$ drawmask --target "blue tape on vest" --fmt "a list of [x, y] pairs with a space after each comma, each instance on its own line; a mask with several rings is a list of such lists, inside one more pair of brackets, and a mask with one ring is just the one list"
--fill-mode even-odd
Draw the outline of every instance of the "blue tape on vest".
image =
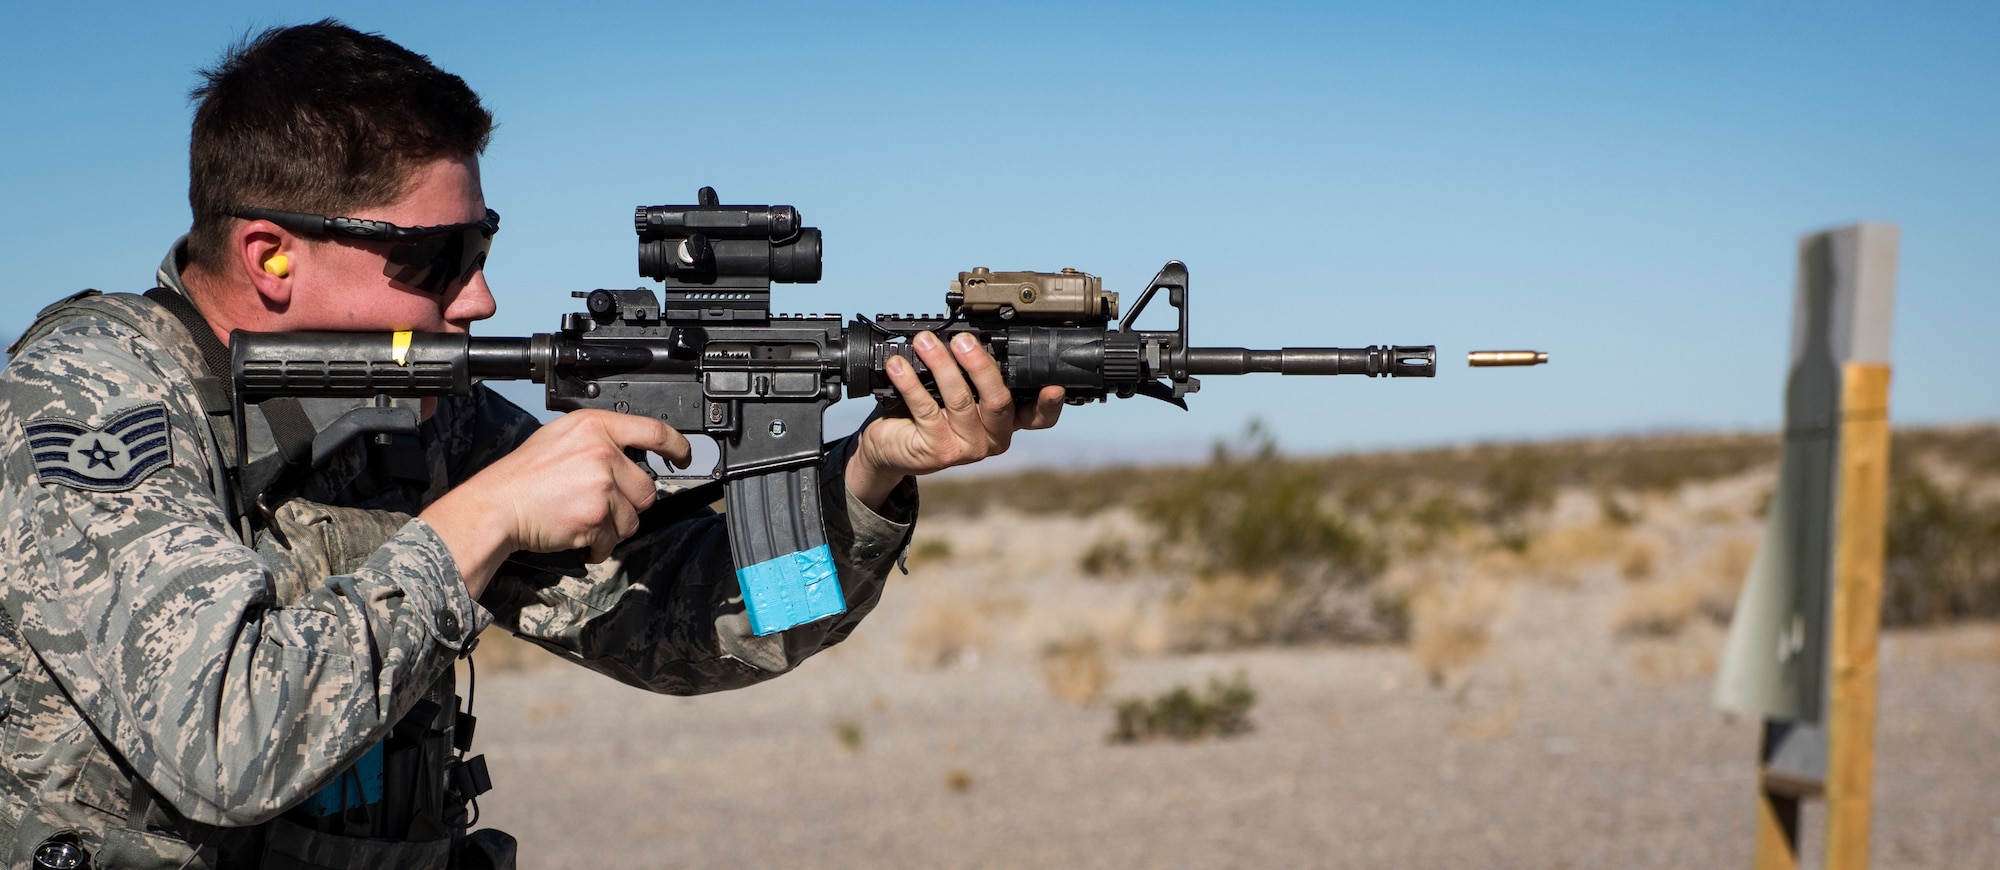
[[355, 764], [307, 800], [301, 807], [310, 814], [317, 816], [328, 816], [379, 802], [382, 798], [383, 785], [384, 745], [378, 742], [359, 758]]
[[844, 612], [846, 608], [829, 547], [822, 545], [813, 549], [795, 552], [738, 570], [737, 574], [753, 633], [762, 636]]

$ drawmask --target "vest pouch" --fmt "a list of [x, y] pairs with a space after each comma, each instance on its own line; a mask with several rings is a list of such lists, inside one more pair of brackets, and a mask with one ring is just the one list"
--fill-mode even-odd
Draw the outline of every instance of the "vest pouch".
[[461, 844], [455, 870], [516, 870], [517, 842], [514, 837], [496, 829], [483, 829], [471, 832]]
[[266, 824], [264, 851], [257, 866], [266, 870], [443, 870], [448, 867], [452, 854], [452, 841], [448, 837], [430, 841], [410, 842], [348, 837], [314, 831], [281, 816]]
[[171, 870], [209, 868], [210, 864], [198, 858], [195, 850], [190, 844], [171, 835], [132, 830], [124, 821], [75, 804], [52, 804], [37, 802], [22, 816], [6, 866], [12, 868], [38, 868], [35, 858], [38, 851], [53, 841], [67, 839], [83, 852], [88, 861], [81, 866], [92, 870]]

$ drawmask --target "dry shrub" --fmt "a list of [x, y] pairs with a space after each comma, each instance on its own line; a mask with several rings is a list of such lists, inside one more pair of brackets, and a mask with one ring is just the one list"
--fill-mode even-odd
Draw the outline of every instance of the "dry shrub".
[[1268, 644], [1297, 644], [1322, 641], [1353, 643], [1397, 643], [1409, 637], [1408, 597], [1382, 585], [1302, 589], [1300, 585], [1271, 575], [1253, 576], [1230, 573], [1196, 578], [1181, 584], [1166, 602], [1167, 647], [1180, 652], [1216, 651]]
[[924, 510], [934, 516], [951, 515], [979, 516], [991, 508], [1002, 507], [1033, 515], [1066, 514], [1085, 517], [1110, 508], [1140, 503], [1178, 487], [1185, 472], [1182, 468], [1170, 466], [1144, 468], [1118, 466], [1095, 469], [1038, 469], [1003, 475], [977, 475], [925, 481], [923, 485]]
[[1476, 512], [1460, 499], [1439, 491], [1422, 499], [1401, 518], [1400, 528], [1405, 532], [1404, 550], [1410, 553], [1420, 555], [1436, 549], [1443, 544], [1456, 540], [1477, 522]]
[[912, 541], [907, 556], [907, 566], [914, 568], [929, 564], [949, 561], [954, 553], [950, 540], [942, 537], [926, 537]]
[[1322, 474], [1304, 464], [1282, 461], [1269, 434], [1254, 424], [1247, 435], [1255, 449], [1239, 455], [1218, 444], [1211, 461], [1171, 491], [1140, 506], [1142, 515], [1160, 529], [1163, 540], [1177, 541], [1194, 577], [1175, 592], [1169, 607], [1178, 647], [1185, 650], [1220, 649], [1266, 643], [1399, 640], [1403, 633], [1398, 600], [1373, 591], [1374, 581], [1387, 563], [1381, 547], [1364, 536], [1339, 505]]
[[1168, 600], [1166, 615], [1169, 648], [1187, 651], [1230, 649], [1262, 642], [1267, 639], [1274, 616], [1286, 600], [1284, 584], [1274, 578], [1251, 578], [1236, 573], [1200, 579], [1185, 584]]
[[1184, 685], [1178, 685], [1153, 699], [1129, 698], [1118, 702], [1114, 714], [1114, 728], [1106, 738], [1113, 743], [1131, 743], [1162, 739], [1192, 741], [1212, 736], [1225, 737], [1245, 733], [1253, 728], [1248, 714], [1256, 699], [1256, 693], [1240, 670], [1228, 681], [1212, 677], [1206, 691], [1198, 694]]
[[1127, 540], [1121, 537], [1107, 535], [1096, 540], [1079, 560], [1079, 568], [1089, 577], [1122, 577], [1132, 570], [1134, 563], [1131, 547]]
[[2000, 475], [2000, 426], [1987, 424], [1919, 430], [1898, 430], [1893, 434], [1892, 456], [1928, 456], [1962, 468], [1975, 475]]
[[1417, 595], [1412, 604], [1411, 640], [1416, 661], [1433, 685], [1443, 685], [1450, 677], [1484, 656], [1489, 647], [1492, 627], [1507, 602], [1507, 590], [1501, 583], [1489, 580], [1474, 580], [1435, 586]]
[[1129, 654], [1145, 657], [1157, 657], [1173, 651], [1176, 630], [1170, 607], [1165, 606], [1142, 606], [1128, 613], [1111, 635], [1117, 638], [1120, 649]]
[[[1917, 468], [1914, 462], [1898, 461], [1891, 479], [1886, 536], [1883, 617], [1885, 625], [1911, 625], [2000, 616], [2000, 501], [1977, 500], [1966, 485], [1948, 489]], [[1970, 451], [1984, 447], [1985, 442], [1970, 438], [1959, 449]]]
[[[1508, 572], [1527, 571], [1542, 579], [1566, 586], [1581, 581], [1584, 572], [1593, 566], [1615, 561], [1622, 565], [1636, 547], [1628, 533], [1618, 528], [1600, 524], [1578, 524], [1558, 527], [1538, 535], [1523, 555], [1523, 564], [1505, 565]], [[1503, 551], [1484, 560], [1498, 567], [1505, 563], [1506, 555]]]
[[1166, 539], [1184, 542], [1192, 548], [1198, 572], [1211, 574], [1226, 572], [1284, 576], [1302, 583], [1359, 582], [1383, 567], [1384, 556], [1354, 528], [1343, 513], [1328, 509], [1330, 494], [1325, 477], [1304, 466], [1282, 460], [1271, 437], [1253, 423], [1249, 436], [1256, 444], [1252, 451], [1239, 455], [1218, 444], [1211, 461], [1172, 492], [1142, 504], [1140, 513], [1161, 528]]
[[1558, 486], [1547, 451], [1529, 446], [1518, 446], [1506, 451], [1487, 466], [1481, 485], [1484, 502], [1483, 517], [1499, 546], [1516, 553], [1525, 552], [1539, 528], [1542, 517], [1555, 500]]
[[1055, 695], [1073, 706], [1085, 707], [1097, 701], [1113, 679], [1114, 672], [1103, 642], [1094, 634], [1079, 634], [1049, 642], [1041, 649], [1040, 666], [1046, 683]]
[[844, 751], [850, 753], [857, 753], [862, 749], [864, 741], [862, 727], [859, 721], [851, 719], [840, 719], [831, 724], [836, 740]]
[[1717, 666], [1720, 650], [1724, 642], [1724, 627], [1697, 621], [1693, 628], [1670, 638], [1647, 638], [1634, 641], [1629, 645], [1629, 654], [1634, 672], [1646, 681], [1662, 684], [1671, 684], [1714, 675]]
[[1644, 515], [1636, 497], [1629, 493], [1617, 492], [1607, 490], [1599, 492], [1599, 502], [1600, 512], [1605, 523], [1612, 526], [1623, 528], [1635, 525], [1642, 520]]
[[[1692, 483], [1732, 476], [1776, 461], [1778, 438], [1761, 435], [1670, 435], [1350, 454], [1291, 460], [1286, 464], [1327, 481], [1337, 481], [1362, 501], [1393, 501], [1398, 492], [1476, 490], [1492, 493], [1482, 508], [1513, 500], [1536, 501], [1535, 491], [1565, 486], [1585, 486], [1597, 491], [1667, 493]], [[1041, 469], [1003, 475], [969, 476], [924, 482], [924, 509], [934, 515], [980, 513], [991, 507], [1008, 507], [1026, 513], [1088, 515], [1113, 506], [1142, 504], [1178, 491], [1193, 469], [1184, 465], [1070, 470]], [[1989, 435], [1948, 440], [1954, 455], [1981, 462], [1994, 451], [1987, 445], [2000, 439]], [[1254, 430], [1246, 438], [1254, 447], [1263, 433]], [[1898, 433], [1897, 449], [1902, 449], [1904, 433]], [[1495, 473], [1494, 465], [1510, 466]]]
[[1694, 584], [1682, 582], [1664, 582], [1637, 586], [1630, 590], [1613, 617], [1613, 628], [1616, 635], [1632, 637], [1670, 637], [1678, 634], [1697, 616], [1701, 590]]
[[1636, 582], [1651, 578], [1655, 571], [1656, 557], [1652, 548], [1644, 545], [1637, 545], [1628, 550], [1620, 562], [1619, 571], [1621, 577], [1628, 581]]
[[1726, 540], [1709, 551], [1699, 563], [1669, 581], [1634, 586], [1614, 614], [1612, 625], [1615, 634], [1625, 637], [1674, 637], [1701, 618], [1718, 625], [1727, 625], [1756, 552], [1757, 540], [1750, 537], [1739, 537]]
[[975, 667], [981, 654], [991, 642], [991, 635], [980, 609], [971, 602], [959, 596], [933, 595], [926, 598], [912, 617], [904, 638], [906, 659], [911, 666], [922, 669], [937, 669], [955, 666]]
[[1725, 626], [1729, 623], [1759, 546], [1759, 539], [1753, 535], [1728, 538], [1708, 553], [1699, 566], [1699, 580], [1702, 591], [1698, 606], [1703, 615], [1716, 624]]
[[945, 773], [945, 784], [948, 790], [954, 793], [962, 794], [970, 790], [974, 782], [972, 774], [964, 768], [952, 768]]

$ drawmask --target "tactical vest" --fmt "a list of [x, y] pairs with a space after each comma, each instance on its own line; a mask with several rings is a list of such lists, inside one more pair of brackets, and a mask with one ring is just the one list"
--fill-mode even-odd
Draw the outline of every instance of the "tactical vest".
[[[75, 774], [70, 785], [0, 778], [7, 815], [20, 814], [12, 843], [0, 842], [7, 867], [214, 868], [512, 868], [513, 838], [491, 829], [470, 833], [469, 802], [486, 788], [483, 759], [463, 759], [471, 740], [471, 716], [460, 711], [451, 668], [379, 744], [312, 798], [267, 823], [247, 828], [219, 828], [190, 822], [162, 803], [81, 714], [0, 608], [0, 751], [6, 757], [57, 758], [52, 769]], [[381, 487], [365, 508], [324, 504], [301, 497], [300, 439], [310, 446], [312, 419], [295, 403], [244, 411], [261, 419], [235, 421], [228, 389], [227, 354], [189, 301], [170, 289], [144, 295], [83, 292], [42, 310], [10, 354], [76, 318], [116, 322], [150, 337], [172, 367], [188, 373], [209, 423], [205, 439], [215, 496], [234, 511], [242, 532], [268, 565], [278, 603], [287, 607], [329, 577], [352, 573], [419, 510], [430, 481], [420, 481], [421, 466], [404, 456], [387, 470], [371, 469]], [[6, 714], [8, 710], [60, 710], [75, 722], [63, 728], [27, 728], [28, 717]], [[352, 451], [363, 458], [410, 447], [384, 441]], [[253, 435], [240, 444], [237, 431], [271, 433], [263, 456]]]

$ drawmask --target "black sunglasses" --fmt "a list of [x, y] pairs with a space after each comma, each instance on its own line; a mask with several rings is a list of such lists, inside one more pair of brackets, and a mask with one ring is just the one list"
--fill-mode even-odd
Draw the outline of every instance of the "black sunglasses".
[[483, 266], [499, 223], [499, 213], [489, 208], [482, 221], [426, 227], [404, 227], [382, 221], [344, 217], [331, 217], [258, 208], [237, 208], [229, 214], [248, 220], [266, 220], [288, 230], [309, 235], [334, 236], [393, 244], [384, 273], [388, 278], [434, 295], [442, 295], [459, 281], [467, 278]]

